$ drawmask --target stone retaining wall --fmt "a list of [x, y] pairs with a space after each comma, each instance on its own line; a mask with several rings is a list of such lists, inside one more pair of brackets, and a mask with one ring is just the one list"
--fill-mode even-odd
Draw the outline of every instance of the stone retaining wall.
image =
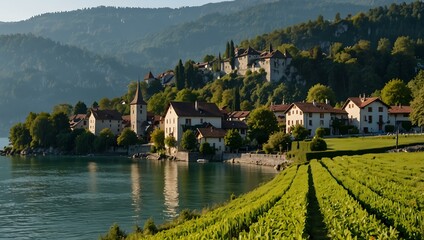
[[252, 164], [268, 166], [287, 165], [292, 162], [289, 160], [287, 160], [285, 154], [281, 155], [262, 154], [242, 153], [237, 154], [231, 153], [224, 153], [222, 157], [224, 162], [231, 163], [235, 163]]

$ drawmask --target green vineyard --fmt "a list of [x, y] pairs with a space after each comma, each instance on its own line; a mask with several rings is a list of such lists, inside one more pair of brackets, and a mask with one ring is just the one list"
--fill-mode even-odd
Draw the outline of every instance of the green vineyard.
[[171, 228], [151, 235], [139, 231], [129, 235], [128, 239], [319, 239], [424, 239], [424, 153], [390, 153], [355, 156], [345, 156], [332, 159], [314, 160], [307, 164], [291, 167], [283, 171], [271, 181], [246, 194], [242, 195], [226, 204], [202, 215], [198, 218], [186, 221]]

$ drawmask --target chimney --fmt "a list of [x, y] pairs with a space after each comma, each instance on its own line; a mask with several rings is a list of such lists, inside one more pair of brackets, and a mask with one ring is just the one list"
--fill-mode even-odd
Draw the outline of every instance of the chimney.
[[316, 104], [317, 104], [315, 100], [313, 100], [312, 104], [314, 105], [312, 106], [316, 106]]
[[196, 99], [195, 104], [195, 110], [198, 111], [199, 111], [198, 105], [198, 101]]
[[325, 102], [328, 106], [330, 103], [328, 99], [325, 99]]

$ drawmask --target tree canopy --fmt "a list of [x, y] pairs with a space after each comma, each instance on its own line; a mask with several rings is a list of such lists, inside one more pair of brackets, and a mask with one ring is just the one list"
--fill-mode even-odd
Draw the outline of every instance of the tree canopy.
[[256, 139], [259, 145], [261, 145], [266, 142], [271, 134], [278, 130], [278, 123], [274, 113], [265, 107], [261, 107], [252, 111], [247, 122], [249, 129], [249, 139]]
[[391, 106], [400, 104], [405, 105], [409, 105], [410, 102], [412, 98], [411, 95], [411, 91], [403, 81], [399, 79], [392, 79], [387, 83], [381, 91], [381, 97], [383, 101], [387, 104]]

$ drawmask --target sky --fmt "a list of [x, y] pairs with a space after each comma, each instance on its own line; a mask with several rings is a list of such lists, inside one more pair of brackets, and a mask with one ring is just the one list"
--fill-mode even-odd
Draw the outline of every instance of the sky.
[[84, 8], [88, 8], [100, 6], [132, 7], [153, 8], [166, 7], [177, 8], [185, 6], [198, 6], [213, 2], [220, 2], [224, 0], [114, 0], [116, 1], [108, 0], [0, 0], [0, 21], [7, 22], [24, 20], [36, 15], [38, 15], [49, 12], [69, 11]]

